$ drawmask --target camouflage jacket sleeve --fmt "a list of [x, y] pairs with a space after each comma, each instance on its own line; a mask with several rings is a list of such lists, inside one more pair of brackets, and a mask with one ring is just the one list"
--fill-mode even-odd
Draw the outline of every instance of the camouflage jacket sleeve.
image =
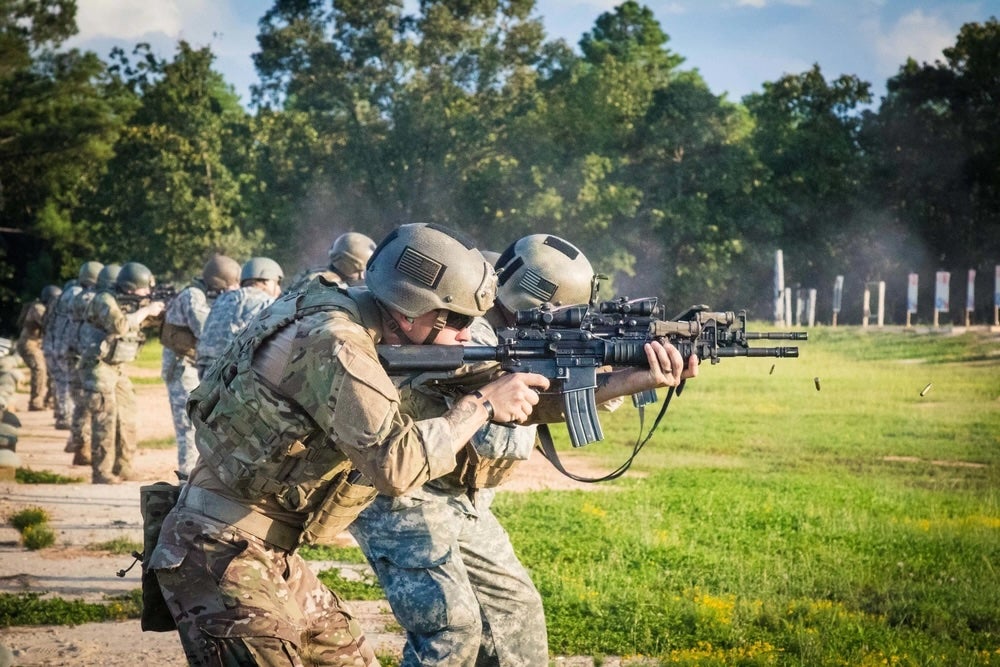
[[378, 362], [373, 342], [366, 331], [346, 317], [311, 316], [300, 321], [281, 384], [283, 392], [292, 397], [307, 410], [326, 435], [330, 444], [339, 447], [372, 482], [379, 492], [388, 495], [398, 495], [451, 471], [457, 465], [453, 448], [454, 438], [450, 422], [439, 414], [409, 416], [401, 413], [398, 391]]
[[196, 339], [201, 339], [210, 308], [205, 292], [196, 286], [189, 286], [180, 292], [169, 304], [165, 314], [165, 321], [177, 326], [185, 327], [190, 330]]
[[112, 294], [103, 290], [97, 294], [91, 302], [86, 311], [86, 322], [108, 334], [124, 335], [138, 328], [133, 327]]

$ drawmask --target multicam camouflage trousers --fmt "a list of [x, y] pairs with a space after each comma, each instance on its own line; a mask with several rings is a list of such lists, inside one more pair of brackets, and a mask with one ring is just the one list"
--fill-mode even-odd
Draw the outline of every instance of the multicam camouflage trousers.
[[133, 386], [123, 366], [97, 362], [95, 367], [83, 370], [85, 396], [91, 416], [91, 443], [92, 483], [106, 483], [120, 476], [126, 479], [132, 476], [132, 463], [137, 447], [137, 405]]
[[199, 384], [198, 373], [194, 363], [178, 357], [172, 350], [164, 349], [162, 358], [161, 377], [166, 382], [169, 403], [171, 409], [178, 450], [178, 470], [185, 475], [189, 474], [193, 468], [198, 456], [194, 436], [194, 428], [187, 414], [186, 407], [188, 396]]
[[508, 536], [488, 507], [493, 491], [479, 491], [483, 501], [473, 506], [466, 495], [435, 495], [426, 486], [415, 495], [392, 498], [380, 495], [349, 528], [373, 567], [395, 615], [408, 634], [402, 662], [403, 667], [435, 665], [488, 667], [535, 667], [549, 665], [545, 620], [540, 596], [514, 552]]
[[326, 588], [300, 556], [276, 550], [258, 538], [186, 508], [176, 508], [166, 517], [149, 566], [155, 570], [166, 602], [176, 622], [189, 665], [201, 667], [256, 665], [362, 667], [375, 667], [379, 664], [359, 625], [339, 597]]
[[25, 341], [18, 341], [17, 350], [30, 372], [30, 387], [29, 410], [45, 410], [49, 392], [49, 379], [45, 357], [40, 341], [32, 339]]

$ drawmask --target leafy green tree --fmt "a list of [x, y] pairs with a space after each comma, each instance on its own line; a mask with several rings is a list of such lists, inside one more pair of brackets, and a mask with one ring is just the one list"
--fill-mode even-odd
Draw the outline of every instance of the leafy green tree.
[[99, 205], [92, 221], [104, 256], [122, 261], [139, 260], [164, 277], [183, 278], [198, 273], [206, 258], [216, 252], [245, 258], [264, 241], [261, 234], [246, 228], [240, 169], [248, 160], [249, 120], [231, 87], [211, 67], [214, 56], [208, 47], [197, 49], [182, 41], [172, 62], [159, 62], [147, 53], [135, 66], [121, 52], [116, 70], [122, 77], [122, 84], [135, 89], [140, 102], [118, 144], [100, 191]]
[[295, 182], [288, 174], [302, 164], [314, 165], [310, 179], [283, 193], [284, 222], [293, 222], [295, 228], [314, 230], [323, 211], [329, 235], [357, 228], [376, 237], [402, 221], [442, 222], [475, 233], [479, 221], [491, 214], [467, 195], [476, 191], [480, 169], [496, 162], [496, 146], [505, 142], [510, 122], [532, 98], [542, 30], [531, 16], [532, 0], [437, 1], [421, 3], [417, 15], [405, 15], [399, 2], [298, 2], [278, 0], [261, 21], [260, 52], [254, 58], [262, 80], [254, 98], [263, 106], [297, 114], [295, 123], [275, 122], [303, 138], [307, 134], [291, 128], [309, 125], [317, 129], [315, 142], [280, 142], [294, 153], [282, 153], [280, 165], [271, 161], [266, 173], [277, 182]]
[[[827, 82], [817, 64], [808, 71], [763, 84], [763, 92], [745, 96], [744, 101], [756, 124], [750, 141], [765, 170], [763, 186], [754, 192], [759, 204], [745, 223], [751, 227], [761, 256], [760, 268], [769, 267], [774, 249], [784, 250], [786, 283], [818, 288], [819, 312], [828, 312], [828, 298], [835, 276], [853, 269], [851, 290], [860, 294], [860, 282], [884, 277], [885, 267], [877, 263], [858, 264], [855, 252], [880, 234], [865, 211], [867, 184], [872, 165], [861, 145], [862, 115], [858, 108], [871, 101], [870, 84], [848, 74]], [[761, 312], [769, 312], [766, 303], [760, 303]]]
[[[907, 234], [910, 268], [928, 275], [940, 268], [959, 272], [972, 267], [989, 276], [1000, 255], [1000, 134], [997, 130], [997, 101], [1000, 97], [1000, 23], [994, 17], [987, 22], [962, 25], [954, 46], [944, 50], [945, 61], [919, 65], [911, 58], [887, 84], [888, 94], [877, 114], [868, 121], [865, 135], [879, 165], [872, 196]], [[986, 316], [992, 304], [990, 291], [980, 289], [982, 315]], [[930, 280], [926, 282], [924, 301], [930, 303]]]
[[7, 261], [20, 262], [31, 256], [31, 264], [0, 267], [11, 280], [0, 287], [0, 299], [6, 310], [18, 289], [34, 296], [43, 284], [74, 276], [81, 258], [90, 252], [86, 231], [78, 216], [81, 202], [89, 196], [110, 154], [121, 125], [122, 100], [110, 94], [104, 64], [92, 53], [58, 50], [64, 40], [76, 33], [76, 4], [71, 0], [6, 0], [0, 4], [0, 211], [5, 222], [4, 246], [14, 252]]

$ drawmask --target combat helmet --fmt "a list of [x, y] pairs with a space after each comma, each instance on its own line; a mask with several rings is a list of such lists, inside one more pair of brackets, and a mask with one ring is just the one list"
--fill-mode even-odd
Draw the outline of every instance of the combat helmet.
[[101, 262], [95, 261], [87, 261], [81, 265], [78, 276], [78, 284], [85, 288], [94, 287], [97, 282], [99, 274], [104, 266]]
[[59, 286], [50, 284], [45, 286], [41, 291], [40, 296], [41, 302], [47, 304], [58, 298], [62, 294], [63, 290]]
[[279, 264], [270, 258], [264, 257], [254, 257], [243, 264], [240, 275], [240, 281], [255, 280], [273, 280], [279, 283], [284, 277], [283, 272]]
[[545, 303], [563, 306], [585, 304], [590, 301], [594, 274], [591, 264], [579, 249], [564, 239], [549, 234], [536, 234], [523, 237], [509, 246], [502, 254], [496, 265], [498, 275], [497, 301], [511, 311], [531, 309]]
[[155, 279], [151, 271], [144, 265], [138, 262], [127, 262], [122, 266], [115, 283], [116, 287], [120, 292], [125, 293], [133, 292], [145, 288], [151, 288], [155, 286]]
[[240, 281], [241, 267], [237, 261], [225, 255], [216, 254], [204, 264], [202, 278], [207, 289], [213, 291], [223, 291], [231, 285], [235, 285]]
[[369, 236], [356, 232], [348, 232], [337, 237], [328, 252], [330, 267], [344, 277], [350, 277], [363, 273], [368, 260], [374, 252], [376, 244]]
[[471, 242], [452, 230], [435, 224], [416, 223], [403, 225], [388, 235], [377, 247], [367, 264], [365, 280], [369, 289], [379, 301], [409, 317], [417, 317], [433, 310], [441, 309], [471, 316], [480, 316], [491, 307], [496, 294], [496, 276], [493, 269]]
[[105, 265], [99, 272], [96, 284], [97, 290], [110, 290], [115, 286], [117, 278], [122, 268], [119, 264], [113, 263]]

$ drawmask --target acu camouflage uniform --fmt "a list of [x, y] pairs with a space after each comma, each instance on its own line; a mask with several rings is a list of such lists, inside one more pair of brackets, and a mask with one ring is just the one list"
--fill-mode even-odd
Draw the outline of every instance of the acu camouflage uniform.
[[[164, 342], [162, 359], [161, 376], [166, 384], [178, 449], [178, 471], [185, 475], [189, 474], [197, 458], [197, 452], [195, 448], [194, 429], [186, 410], [186, 404], [190, 394], [200, 382], [195, 361], [196, 350], [193, 346], [187, 349], [172, 349]], [[195, 341], [200, 339], [213, 302], [217, 294], [214, 290], [210, 296], [202, 278], [196, 278], [191, 285], [181, 291], [167, 306], [164, 317], [164, 327], [172, 326], [188, 330]]]
[[[491, 424], [480, 430], [458, 458], [459, 463], [451, 473], [397, 498], [380, 494], [349, 528], [375, 571], [396, 618], [408, 634], [401, 664], [406, 667], [421, 665], [532, 667], [548, 664], [547, 634], [541, 597], [515, 553], [509, 537], [490, 510], [496, 486], [506, 479], [519, 460], [527, 459], [534, 446], [536, 427], [509, 427]], [[442, 413], [448, 408], [447, 391], [426, 381], [431, 374], [411, 379], [394, 378], [403, 401], [403, 411], [418, 410], [425, 414]], [[471, 345], [496, 345], [497, 339], [491, 325], [477, 317], [471, 329]]]
[[134, 388], [126, 372], [128, 362], [134, 360], [142, 341], [141, 328], [143, 322], [137, 320], [135, 314], [125, 314], [112, 291], [100, 289], [87, 307], [81, 330], [81, 352], [80, 365], [84, 391], [91, 415], [91, 435], [92, 481], [97, 484], [117, 481], [116, 477], [127, 479], [132, 475], [132, 462], [137, 446], [137, 418]]
[[49, 383], [45, 356], [42, 345], [45, 329], [44, 329], [46, 306], [41, 300], [35, 300], [28, 305], [24, 316], [16, 346], [17, 351], [30, 371], [30, 383], [29, 410], [37, 411], [45, 409], [48, 397], [48, 389]]
[[274, 298], [258, 287], [252, 285], [226, 292], [219, 296], [212, 305], [196, 349], [196, 361], [199, 377], [203, 377], [209, 367], [223, 352], [236, 335], [243, 330], [253, 317], [274, 301]]
[[155, 571], [165, 600], [175, 618], [189, 664], [377, 665], [377, 661], [358, 624], [339, 597], [322, 585], [294, 549], [301, 543], [331, 541], [374, 496], [375, 488], [386, 494], [400, 494], [455, 468], [451, 426], [445, 418], [416, 421], [399, 411], [399, 395], [378, 362], [374, 346], [380, 337], [374, 303], [364, 290], [345, 292], [316, 281], [303, 292], [283, 295], [240, 332], [190, 397], [189, 412], [195, 425], [199, 458], [175, 508], [167, 515], [148, 567]]
[[66, 344], [66, 354], [69, 362], [70, 386], [73, 409], [66, 451], [74, 453], [73, 465], [91, 465], [91, 426], [92, 414], [84, 387], [84, 372], [80, 364], [82, 349], [81, 332], [88, 307], [97, 292], [96, 288], [92, 286], [80, 289], [70, 304], [70, 322], [65, 332]]
[[46, 359], [53, 385], [54, 401], [54, 415], [57, 428], [69, 429], [73, 406], [70, 383], [71, 368], [73, 360], [68, 356], [68, 339], [70, 324], [71, 303], [83, 289], [75, 279], [66, 284], [62, 293], [56, 302], [48, 308], [44, 344], [47, 355]]

